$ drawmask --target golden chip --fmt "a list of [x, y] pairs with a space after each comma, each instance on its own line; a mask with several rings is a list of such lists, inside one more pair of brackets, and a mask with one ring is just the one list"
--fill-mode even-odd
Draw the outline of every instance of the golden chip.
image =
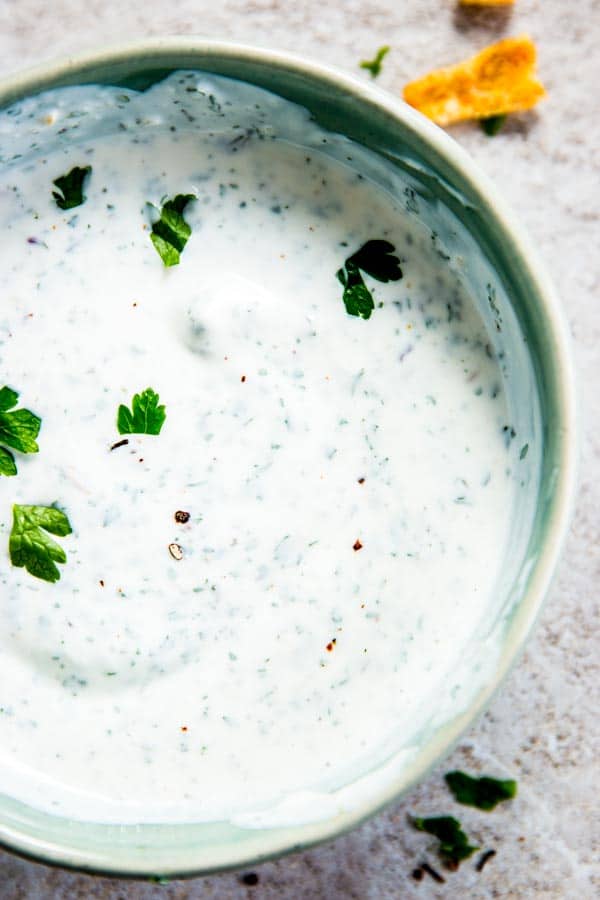
[[518, 37], [505, 39], [486, 48], [473, 57], [456, 65], [436, 70], [404, 87], [404, 100], [441, 126], [467, 119], [479, 119], [502, 114], [526, 110], [534, 106], [545, 94], [544, 87], [535, 75], [536, 51], [534, 43], [528, 36], [523, 35]]
[[460, 5], [469, 6], [489, 6], [512, 5], [514, 2], [514, 0], [459, 0]]

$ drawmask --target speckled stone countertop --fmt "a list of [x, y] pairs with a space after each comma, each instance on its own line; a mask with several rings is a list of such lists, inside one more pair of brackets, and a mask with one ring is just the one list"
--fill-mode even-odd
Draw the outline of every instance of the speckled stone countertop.
[[[328, 845], [256, 867], [257, 885], [248, 886], [238, 873], [160, 885], [95, 878], [46, 868], [0, 852], [0, 898], [138, 900], [142, 898], [287, 898], [291, 900], [411, 898], [594, 898], [600, 896], [600, 766], [600, 650], [596, 585], [600, 578], [600, 138], [598, 87], [600, 83], [600, 0], [517, 0], [513, 8], [461, 11], [452, 0], [266, 0], [180, 0], [176, 3], [90, 0], [4, 0], [0, 5], [0, 73], [103, 44], [151, 35], [198, 34], [296, 51], [356, 73], [357, 63], [383, 44], [392, 45], [378, 84], [398, 94], [405, 82], [437, 65], [454, 62], [502, 36], [528, 32], [538, 43], [541, 75], [550, 95], [537, 112], [512, 118], [500, 136], [490, 139], [471, 123], [450, 132], [490, 174], [529, 229], [564, 301], [573, 336], [581, 393], [582, 443], [579, 495], [571, 531], [555, 584], [528, 648], [484, 716], [468, 732], [450, 758], [410, 795], [354, 832]], [[407, 813], [426, 814], [456, 813], [474, 842], [498, 852], [479, 874], [470, 860], [456, 874], [443, 871], [446, 882], [438, 885], [427, 875], [417, 883], [410, 873], [424, 858], [437, 865], [429, 839], [407, 826]], [[451, 767], [515, 777], [519, 782], [519, 798], [490, 814], [452, 804], [441, 776]]]

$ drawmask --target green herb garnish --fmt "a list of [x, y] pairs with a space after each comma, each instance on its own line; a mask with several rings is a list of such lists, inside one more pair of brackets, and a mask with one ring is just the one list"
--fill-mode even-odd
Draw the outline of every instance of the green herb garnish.
[[165, 405], [159, 405], [159, 396], [152, 388], [148, 388], [140, 394], [134, 394], [132, 401], [132, 407], [131, 412], [123, 403], [118, 407], [117, 426], [120, 434], [145, 434], [158, 435], [166, 418]]
[[496, 136], [503, 128], [507, 118], [507, 114], [500, 114], [481, 119], [480, 122], [481, 127], [485, 134], [489, 136]]
[[439, 854], [450, 862], [457, 864], [471, 856], [480, 847], [469, 845], [467, 835], [463, 832], [459, 821], [452, 816], [442, 816], [427, 818], [412, 818], [412, 824], [419, 830], [424, 831], [436, 837], [440, 840]]
[[5, 385], [0, 391], [0, 444], [7, 446], [0, 446], [0, 475], [13, 476], [17, 474], [17, 468], [13, 454], [6, 448], [9, 447], [22, 453], [37, 453], [39, 449], [36, 439], [39, 433], [41, 423], [41, 419], [27, 409], [14, 410], [20, 394]]
[[13, 476], [17, 475], [17, 469], [13, 454], [4, 448], [0, 447], [0, 475]]
[[396, 248], [386, 240], [371, 240], [366, 243], [355, 253], [348, 257], [343, 268], [339, 269], [336, 276], [344, 288], [343, 300], [348, 314], [366, 319], [370, 318], [372, 312], [375, 308], [372, 295], [365, 283], [360, 271], [361, 270], [373, 278], [381, 282], [397, 281], [403, 276], [397, 256], [392, 255]]
[[11, 561], [14, 566], [23, 567], [32, 575], [45, 581], [54, 582], [60, 579], [60, 573], [55, 563], [66, 563], [67, 559], [64, 550], [45, 533], [63, 537], [71, 533], [71, 526], [65, 513], [55, 507], [21, 505], [15, 504], [13, 508], [13, 524], [9, 539], [9, 552]]
[[166, 267], [177, 265], [180, 261], [180, 255], [184, 248], [191, 233], [191, 228], [183, 217], [183, 213], [189, 202], [197, 198], [192, 194], [180, 194], [165, 202], [161, 209], [159, 220], [153, 223], [150, 237], [154, 246]]
[[385, 240], [371, 240], [366, 243], [346, 261], [346, 265], [352, 263], [372, 277], [381, 282], [398, 281], [402, 276], [398, 258], [393, 255], [395, 248], [391, 243]]
[[58, 207], [63, 210], [67, 210], [83, 204], [86, 198], [83, 192], [83, 185], [86, 177], [92, 172], [92, 166], [78, 167], [76, 166], [69, 172], [53, 181], [53, 183], [58, 189], [58, 191], [53, 191], [52, 195]]
[[380, 74], [383, 60], [391, 48], [387, 45], [379, 48], [372, 60], [364, 60], [359, 63], [360, 67], [369, 71], [372, 78], [376, 78]]
[[351, 263], [346, 263], [345, 269], [341, 269], [337, 272], [337, 276], [344, 288], [343, 296], [343, 300], [348, 314], [366, 319], [370, 318], [371, 314], [374, 309], [374, 304], [372, 296], [365, 284], [361, 275], [357, 267]]
[[493, 810], [498, 803], [515, 797], [517, 793], [517, 782], [513, 780], [499, 780], [486, 776], [475, 778], [461, 771], [451, 771], [445, 775], [445, 781], [457, 801], [462, 804], [475, 807], [479, 809], [488, 811]]

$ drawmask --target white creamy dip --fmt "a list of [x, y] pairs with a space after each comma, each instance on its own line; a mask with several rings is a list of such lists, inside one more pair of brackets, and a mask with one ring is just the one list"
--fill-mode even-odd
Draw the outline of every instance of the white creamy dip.
[[[515, 449], [501, 370], [482, 319], [460, 278], [459, 265], [413, 214], [359, 172], [352, 158], [337, 161], [313, 148], [323, 133], [296, 106], [226, 80], [190, 74], [172, 77], [141, 95], [115, 88], [62, 89], [1, 114], [0, 137], [7, 147], [33, 121], [39, 148], [3, 167], [0, 183], [0, 221], [4, 262], [0, 272], [0, 382], [20, 392], [19, 404], [42, 417], [38, 455], [17, 455], [18, 476], [0, 478], [0, 790], [40, 808], [86, 820], [128, 822], [240, 819], [341, 787], [385, 761], [391, 752], [413, 747], [459, 667], [464, 648], [489, 616], [513, 514]], [[56, 505], [67, 513], [74, 533], [57, 540], [68, 555], [58, 582], [49, 584], [10, 564], [8, 549], [13, 504]], [[347, 314], [336, 273], [347, 257], [372, 238], [393, 243], [404, 278], [385, 284], [364, 276], [377, 306], [368, 321]], [[163, 199], [182, 192], [198, 196], [184, 211], [192, 232], [178, 266], [165, 269], [148, 236]], [[160, 435], [128, 435], [129, 443], [115, 449], [117, 406], [151, 385], [168, 414]], [[248, 98], [311, 131], [313, 150], [279, 138], [274, 126], [235, 129], [236, 96], [248, 116]], [[82, 206], [63, 212], [52, 199], [53, 180], [77, 166], [92, 166]], [[96, 127], [59, 133], [88, 116]], [[191, 514], [187, 524], [174, 521], [178, 509]]]

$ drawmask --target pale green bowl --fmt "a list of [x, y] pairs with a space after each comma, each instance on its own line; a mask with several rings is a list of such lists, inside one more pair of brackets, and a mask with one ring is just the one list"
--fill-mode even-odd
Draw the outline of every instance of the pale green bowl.
[[[145, 41], [43, 66], [4, 80], [0, 87], [0, 107], [50, 88], [89, 83], [120, 85], [142, 90], [175, 69], [197, 69], [241, 79], [274, 92], [308, 108], [322, 126], [349, 137], [391, 161], [408, 186], [405, 203], [421, 204], [423, 219], [435, 224], [447, 245], [462, 251], [493, 334], [498, 307], [502, 316], [504, 360], [507, 369], [509, 402], [520, 434], [531, 436], [522, 496], [497, 609], [486, 630], [464, 650], [470, 691], [466, 705], [458, 695], [453, 712], [443, 723], [433, 722], [423, 731], [417, 753], [408, 761], [389, 759], [362, 794], [360, 802], [324, 820], [291, 827], [244, 829], [226, 823], [127, 826], [87, 824], [45, 814], [7, 797], [0, 798], [0, 840], [5, 847], [46, 862], [86, 870], [132, 876], [183, 876], [248, 865], [340, 835], [400, 796], [438, 762], [484, 707], [521, 650], [547, 592], [567, 526], [575, 479], [575, 411], [573, 377], [567, 342], [567, 332], [556, 296], [530, 242], [492, 184], [454, 140], [396, 98], [356, 78], [290, 55], [231, 44], [184, 38]], [[483, 659], [495, 653], [492, 673]]]

